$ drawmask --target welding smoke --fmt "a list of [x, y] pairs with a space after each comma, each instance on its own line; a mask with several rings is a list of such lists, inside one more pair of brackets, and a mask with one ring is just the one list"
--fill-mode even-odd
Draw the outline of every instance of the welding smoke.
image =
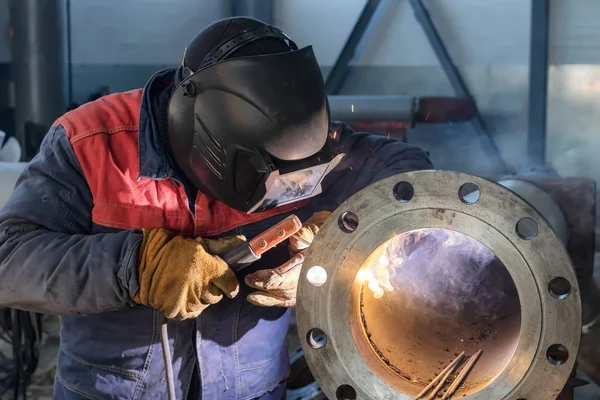
[[471, 323], [473, 319], [491, 319], [502, 318], [500, 314], [514, 312], [504, 306], [515, 303], [505, 301], [507, 296], [517, 298], [516, 289], [508, 272], [492, 251], [479, 242], [464, 234], [454, 231], [442, 229], [424, 229], [399, 235], [384, 245], [370, 261], [368, 272], [362, 274], [369, 280], [368, 285], [376, 298], [382, 298], [384, 293], [388, 296], [399, 296], [403, 297], [402, 306], [407, 311], [417, 312], [427, 307], [429, 313], [434, 312], [438, 318], [451, 320], [456, 323]]

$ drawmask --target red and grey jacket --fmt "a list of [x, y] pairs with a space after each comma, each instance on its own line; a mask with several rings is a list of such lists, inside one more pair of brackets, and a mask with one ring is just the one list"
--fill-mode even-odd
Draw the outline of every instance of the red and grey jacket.
[[[191, 202], [167, 154], [152, 111], [150, 94], [152, 86], [170, 78], [174, 70], [165, 70], [155, 75], [144, 89], [107, 96], [67, 113], [56, 122], [43, 141], [40, 152], [30, 163], [18, 181], [13, 194], [0, 213], [0, 305], [61, 315], [61, 346], [56, 377], [55, 399], [135, 399], [166, 398], [161, 350], [158, 340], [157, 311], [135, 304], [131, 299], [138, 289], [136, 269], [138, 249], [142, 239], [141, 228], [167, 228], [190, 237], [243, 234], [250, 238], [293, 212], [305, 219], [317, 211], [334, 209], [352, 194], [374, 181], [405, 171], [432, 168], [430, 161], [421, 149], [382, 137], [343, 131], [341, 145], [346, 157], [326, 179], [323, 193], [300, 208], [294, 205], [249, 215], [232, 209], [200, 193]], [[170, 321], [170, 334], [179, 398], [230, 399], [281, 398], [288, 371], [288, 359], [284, 343], [289, 313], [284, 309], [254, 307], [244, 299], [249, 289], [241, 281], [240, 295], [210, 307], [196, 321]], [[280, 246], [246, 271], [276, 267], [287, 259], [286, 246]], [[200, 380], [201, 393], [189, 393], [193, 377]]]

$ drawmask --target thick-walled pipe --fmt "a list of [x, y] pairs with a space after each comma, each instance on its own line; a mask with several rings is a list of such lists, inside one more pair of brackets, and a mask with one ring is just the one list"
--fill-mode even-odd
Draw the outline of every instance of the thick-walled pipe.
[[420, 97], [396, 95], [386, 95], [368, 96], [362, 95], [328, 95], [332, 119], [346, 122], [391, 123], [403, 122], [411, 124], [416, 122], [428, 123], [464, 122], [471, 119], [474, 115], [475, 108], [473, 100], [469, 98], [445, 97]]
[[65, 83], [66, 79], [66, 14], [65, 0], [13, 0], [11, 4], [12, 52], [12, 71], [14, 79], [16, 136], [22, 147], [24, 160], [30, 160], [36, 152], [47, 129], [66, 109]]
[[332, 117], [334, 120], [347, 121], [412, 121], [418, 106], [418, 98], [410, 96], [358, 96], [336, 95], [331, 95], [328, 97]]
[[[552, 209], [538, 210], [532, 205], [537, 201], [541, 209], [551, 202], [538, 192], [524, 184], [513, 183], [514, 192], [490, 180], [456, 172], [435, 170], [405, 173], [377, 182], [348, 199], [325, 223], [310, 247], [300, 275], [296, 311], [297, 325], [306, 359], [314, 376], [328, 398], [412, 399], [463, 350], [468, 358], [482, 349], [477, 362], [454, 396], [477, 400], [506, 399], [551, 400], [564, 388], [575, 363], [581, 336], [581, 306], [580, 289], [570, 257], [557, 233], [562, 229], [550, 225]], [[315, 339], [325, 337], [324, 343]]]
[[566, 246], [568, 236], [568, 225], [564, 213], [550, 194], [534, 183], [525, 180], [517, 179], [504, 179], [497, 182], [521, 197], [529, 203], [543, 216], [553, 229], [555, 233]]

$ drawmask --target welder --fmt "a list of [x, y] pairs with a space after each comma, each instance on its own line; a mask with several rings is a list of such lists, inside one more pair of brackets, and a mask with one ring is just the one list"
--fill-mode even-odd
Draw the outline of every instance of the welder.
[[[109, 95], [75, 109], [58, 119], [44, 139], [39, 153], [29, 164], [0, 215], [0, 305], [61, 315], [61, 342], [54, 391], [54, 399], [165, 399], [164, 365], [158, 338], [158, 315], [168, 316], [177, 399], [279, 399], [285, 397], [285, 382], [289, 368], [285, 342], [289, 313], [295, 302], [296, 285], [305, 249], [328, 214], [350, 196], [374, 181], [408, 170], [433, 168], [424, 151], [389, 138], [351, 132], [347, 126], [331, 121], [323, 80], [312, 46], [300, 48], [280, 30], [254, 19], [242, 17], [219, 20], [205, 29], [185, 48], [182, 65], [157, 72], [143, 89]], [[307, 223], [288, 245], [275, 248], [237, 277], [217, 254], [264, 230], [292, 213]]]

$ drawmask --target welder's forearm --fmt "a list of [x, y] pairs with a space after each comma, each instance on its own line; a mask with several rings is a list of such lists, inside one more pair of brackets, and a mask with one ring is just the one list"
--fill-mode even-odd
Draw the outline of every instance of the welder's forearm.
[[125, 231], [107, 234], [86, 235], [78, 234], [74, 235], [52, 232], [33, 224], [21, 221], [5, 220], [0, 225], [0, 306], [9, 307], [44, 313], [64, 315], [78, 315], [104, 312], [122, 308], [129, 304], [133, 304], [131, 299], [138, 288], [136, 268], [138, 247], [142, 239], [142, 234], [135, 231]]

